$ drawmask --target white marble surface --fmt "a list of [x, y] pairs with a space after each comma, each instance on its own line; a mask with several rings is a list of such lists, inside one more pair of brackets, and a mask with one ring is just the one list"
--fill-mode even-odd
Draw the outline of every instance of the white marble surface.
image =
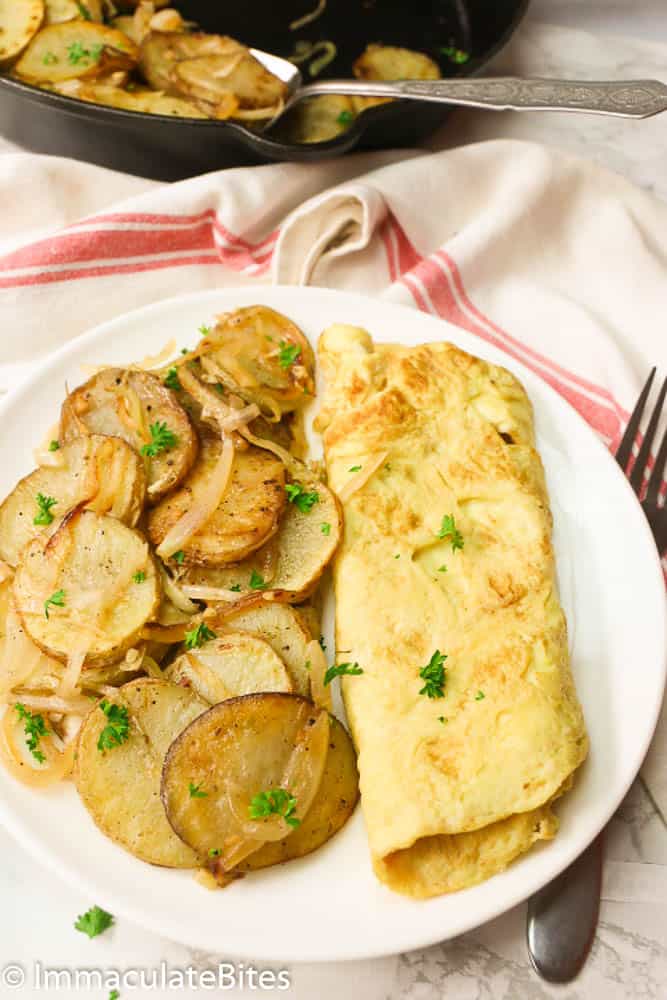
[[[667, 721], [665, 717], [641, 775], [608, 829], [601, 923], [592, 956], [580, 980], [566, 988], [551, 988], [540, 982], [529, 966], [524, 943], [524, 906], [456, 940], [428, 950], [383, 960], [335, 966], [296, 966], [291, 969], [292, 987], [285, 995], [302, 1000], [338, 1000], [340, 996], [366, 1000], [534, 1000], [556, 996], [568, 1000], [619, 1000], [630, 997], [659, 1000], [667, 993]], [[0, 829], [0, 997], [108, 997], [108, 988], [45, 990], [30, 986], [14, 991], [2, 982], [2, 969], [13, 962], [25, 967], [29, 981], [34, 962], [57, 968], [117, 969], [152, 968], [166, 960], [172, 969], [212, 966], [225, 957], [225, 933], [220, 927], [220, 956], [194, 953], [122, 921], [102, 937], [90, 942], [72, 929], [75, 917], [94, 903], [38, 866]], [[498, 58], [497, 69], [528, 73], [614, 77], [655, 75], [667, 80], [667, 13], [664, 0], [534, 0], [532, 12], [515, 42]], [[500, 116], [466, 113], [457, 115], [437, 141], [438, 146], [509, 134], [534, 139], [597, 160], [667, 198], [667, 123], [658, 119], [640, 124], [564, 116]], [[172, 990], [125, 990], [120, 997], [173, 997]], [[211, 996], [243, 997], [251, 990], [206, 991]], [[544, 30], [541, 19], [562, 27]], [[188, 987], [179, 991], [183, 995], [200, 995]]]

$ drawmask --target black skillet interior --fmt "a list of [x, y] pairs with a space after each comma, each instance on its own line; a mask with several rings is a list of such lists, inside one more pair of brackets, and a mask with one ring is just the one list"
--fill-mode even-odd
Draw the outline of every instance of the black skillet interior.
[[[284, 142], [270, 133], [261, 136], [238, 124], [140, 115], [79, 102], [0, 78], [0, 131], [8, 138], [35, 150], [87, 160], [117, 169], [159, 179], [172, 180], [228, 166], [279, 160], [313, 161], [342, 154], [353, 148], [366, 149], [417, 145], [445, 120], [447, 109], [441, 105], [396, 101], [365, 111], [344, 134], [328, 142], [309, 145]], [[316, 78], [352, 76], [352, 64], [370, 42], [396, 45], [425, 52], [439, 62], [443, 76], [472, 75], [503, 45], [524, 13], [529, 0], [332, 0], [328, 0], [319, 16], [295, 30], [291, 26], [318, 8], [318, 0], [250, 0], [238, 4], [227, 0], [173, 0], [183, 16], [197, 22], [204, 30], [231, 35], [251, 46], [289, 58], [298, 42], [334, 42], [337, 56]], [[301, 66], [305, 79], [311, 79], [308, 61]]]

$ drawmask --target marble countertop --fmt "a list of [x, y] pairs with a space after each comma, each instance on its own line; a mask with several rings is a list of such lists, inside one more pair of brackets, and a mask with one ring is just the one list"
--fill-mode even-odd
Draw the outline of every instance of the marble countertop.
[[[526, 907], [520, 906], [472, 932], [437, 947], [392, 958], [331, 966], [297, 965], [290, 968], [291, 988], [282, 994], [298, 1000], [337, 1000], [340, 996], [363, 1000], [539, 1000], [555, 996], [573, 1000], [621, 1000], [632, 997], [660, 1000], [667, 992], [667, 717], [665, 711], [642, 772], [608, 828], [601, 919], [591, 958], [579, 980], [567, 987], [553, 988], [541, 982], [529, 966], [524, 940]], [[0, 972], [11, 964], [24, 967], [29, 984], [34, 964], [61, 969], [157, 969], [163, 961], [169, 969], [210, 968], [230, 958], [224, 954], [224, 927], [220, 933], [220, 956], [198, 953], [157, 937], [122, 920], [93, 942], [72, 929], [75, 918], [95, 903], [36, 864], [0, 828]], [[656, 76], [667, 81], [667, 17], [661, 0], [534, 0], [529, 16], [515, 40], [497, 59], [498, 72], [593, 77]], [[433, 143], [439, 147], [501, 136], [529, 138], [594, 159], [667, 199], [667, 129], [663, 118], [638, 123], [560, 115], [489, 115], [467, 112], [458, 113]], [[0, 988], [0, 997], [108, 997], [110, 989], [62, 987], [48, 991], [34, 984], [12, 991], [10, 977]], [[121, 990], [121, 1000], [132, 996], [166, 998], [174, 995], [173, 989]], [[210, 996], [243, 997], [249, 989], [206, 990]], [[201, 991], [188, 987], [177, 992], [194, 996]]]

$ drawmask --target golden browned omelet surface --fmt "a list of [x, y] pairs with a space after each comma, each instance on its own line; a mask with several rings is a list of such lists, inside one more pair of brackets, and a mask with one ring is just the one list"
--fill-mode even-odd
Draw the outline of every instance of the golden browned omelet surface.
[[[541, 461], [535, 449], [531, 405], [521, 385], [511, 374], [441, 342], [410, 348], [374, 343], [366, 331], [337, 325], [322, 334], [319, 351], [327, 386], [318, 423], [323, 436], [330, 486], [338, 493], [366, 465], [382, 460], [371, 478], [345, 501], [345, 536], [335, 564], [338, 661], [358, 662], [364, 674], [343, 678], [345, 703], [359, 755], [363, 808], [374, 866], [380, 878], [408, 895], [431, 895], [470, 885], [500, 870], [535, 841], [555, 835], [556, 822], [548, 806], [587, 754], [586, 733], [569, 666], [566, 623], [557, 594], [549, 505]], [[443, 697], [426, 697], [419, 673], [437, 651], [446, 656]], [[444, 517], [453, 517], [464, 547], [454, 549], [452, 533], [441, 537]]]

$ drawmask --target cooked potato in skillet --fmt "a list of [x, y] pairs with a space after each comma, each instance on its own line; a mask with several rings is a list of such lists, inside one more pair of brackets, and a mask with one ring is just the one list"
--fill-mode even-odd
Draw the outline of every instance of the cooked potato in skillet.
[[31, 83], [46, 84], [79, 77], [99, 77], [113, 71], [130, 69], [137, 63], [138, 49], [127, 36], [109, 27], [84, 20], [77, 20], [48, 26], [38, 32], [14, 67], [14, 74], [21, 79]]
[[142, 512], [146, 494], [146, 478], [143, 462], [138, 454], [119, 438], [99, 435], [92, 435], [75, 439], [53, 453], [57, 465], [41, 466], [22, 479], [0, 506], [0, 557], [14, 567], [18, 563], [21, 551], [30, 540], [54, 525], [73, 507], [81, 503], [100, 514], [108, 513], [131, 526], [136, 524]]
[[149, 501], [154, 502], [178, 484], [190, 470], [197, 453], [197, 438], [187, 415], [172, 392], [154, 375], [140, 370], [108, 368], [95, 375], [84, 384], [71, 392], [63, 404], [61, 415], [60, 438], [66, 442], [83, 434], [94, 433], [120, 437], [147, 459]]
[[254, 634], [229, 632], [205, 642], [200, 647], [187, 650], [180, 655], [166, 671], [165, 677], [173, 683], [192, 688], [198, 695], [211, 705], [236, 696], [259, 692], [292, 692], [292, 684], [285, 664], [268, 643]]
[[286, 131], [290, 141], [308, 143], [324, 142], [334, 138], [347, 130], [356, 117], [356, 109], [352, 98], [335, 94], [330, 95], [321, 95], [306, 99], [298, 103], [288, 114], [288, 119], [282, 126]]
[[75, 508], [61, 522], [50, 536], [40, 535], [27, 545], [16, 572], [13, 588], [17, 611], [30, 638], [48, 654], [64, 662], [77, 649], [85, 652], [84, 666], [102, 666], [120, 658], [129, 648], [138, 642], [142, 627], [156, 611], [160, 596], [157, 570], [147, 544], [140, 534], [113, 517]]
[[64, 96], [73, 97], [88, 102], [95, 103], [130, 111], [186, 118], [206, 118], [207, 116], [191, 103], [184, 100], [159, 93], [145, 88], [129, 91], [111, 84], [77, 79], [65, 81], [54, 85], [53, 89]]
[[42, 24], [45, 14], [45, 8], [43, 0], [0, 0], [0, 68], [8, 65], [24, 50], [37, 33]]
[[45, 23], [48, 25], [62, 23], [75, 20], [87, 20], [99, 23], [104, 21], [102, 0], [45, 0], [46, 12]]
[[424, 53], [393, 46], [370, 44], [354, 64], [354, 75], [360, 79], [389, 81], [407, 79], [439, 79], [441, 75], [439, 65]]
[[[265, 543], [276, 531], [287, 500], [285, 489], [285, 470], [282, 462], [268, 451], [249, 446], [245, 451], [238, 451], [234, 454], [231, 481], [220, 505], [204, 525], [182, 548], [185, 565], [201, 565], [220, 566], [241, 560]], [[202, 441], [198, 461], [178, 490], [165, 498], [150, 512], [147, 529], [150, 540], [157, 547], [180, 518], [196, 504], [220, 458], [222, 447], [220, 440]]]
[[197, 855], [175, 835], [166, 818], [160, 795], [161, 773], [165, 756], [171, 743], [207, 706], [189, 689], [154, 680], [141, 679], [123, 686], [112, 696], [100, 702], [89, 714], [79, 736], [75, 777], [78, 791], [85, 806], [102, 832], [135, 856], [151, 864], [174, 868], [195, 868], [199, 863]]

